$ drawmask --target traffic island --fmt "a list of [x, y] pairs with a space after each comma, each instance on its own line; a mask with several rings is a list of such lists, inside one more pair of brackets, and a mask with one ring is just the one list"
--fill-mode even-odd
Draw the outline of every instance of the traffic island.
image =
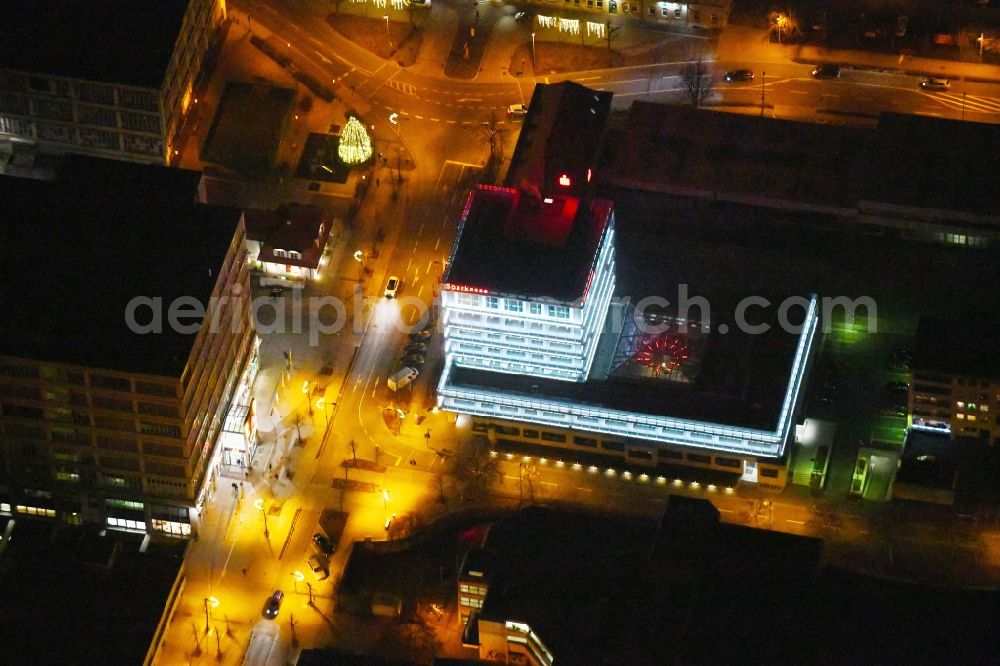
[[400, 67], [406, 67], [415, 63], [422, 43], [423, 30], [409, 23], [387, 20], [383, 18], [371, 18], [340, 13], [330, 15], [327, 20], [331, 27], [352, 42], [385, 60], [395, 60]]

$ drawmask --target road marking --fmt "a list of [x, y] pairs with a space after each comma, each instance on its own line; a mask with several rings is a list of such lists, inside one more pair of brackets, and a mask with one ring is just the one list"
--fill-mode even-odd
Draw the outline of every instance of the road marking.
[[786, 522], [800, 525], [804, 525], [805, 523], [806, 522], [800, 520], [786, 519]]
[[804, 95], [809, 93], [806, 91], [792, 90], [787, 91], [792, 94], [797, 94]]
[[439, 236], [434, 247], [435, 250], [438, 250], [440, 245], [441, 239]]
[[456, 102], [461, 103], [478, 102], [482, 102], [483, 100], [479, 98], [461, 98], [456, 100]]
[[594, 76], [590, 77], [585, 77], [574, 79], [577, 81], [600, 80], [601, 76]]
[[593, 492], [593, 488], [580, 487], [576, 487], [575, 490], [576, 490], [589, 493]]
[[558, 484], [554, 482], [542, 481], [538, 482], [542, 485], [554, 486], [558, 486]]
[[428, 271], [426, 271], [428, 275], [430, 274], [432, 266], [432, 261], [429, 261], [428, 263], [427, 270]]
[[820, 94], [824, 97], [829, 97], [838, 98], [842, 96], [840, 95], [828, 93], [822, 93]]
[[430, 118], [430, 121], [435, 122], [440, 122], [440, 119], [438, 118]]
[[419, 115], [418, 115], [413, 116], [417, 119], [419, 119], [423, 120], [424, 118], [423, 116]]
[[426, 286], [422, 285], [419, 290], [418, 293], [418, 299], [421, 298], [423, 292]]

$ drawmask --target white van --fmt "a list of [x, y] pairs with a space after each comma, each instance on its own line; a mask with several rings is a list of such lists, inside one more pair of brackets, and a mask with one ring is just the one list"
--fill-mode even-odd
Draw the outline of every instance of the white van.
[[387, 386], [394, 392], [409, 385], [419, 374], [418, 370], [410, 367], [403, 367], [387, 379]]

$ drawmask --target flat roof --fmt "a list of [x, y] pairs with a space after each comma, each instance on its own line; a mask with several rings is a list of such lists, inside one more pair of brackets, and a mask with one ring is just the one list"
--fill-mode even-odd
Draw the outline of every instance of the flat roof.
[[871, 134], [864, 152], [858, 159], [861, 189], [860, 196], [862, 200], [905, 206], [989, 215], [1000, 221], [1000, 191], [996, 186], [996, 174], [1000, 172], [1000, 125], [886, 112], [880, 115], [878, 124]]
[[[0, 260], [13, 278], [0, 295], [0, 354], [132, 372], [179, 377], [186, 364], [196, 335], [171, 332], [165, 315], [172, 300], [187, 295], [207, 304], [240, 221], [240, 210], [199, 204], [177, 195], [178, 171], [164, 167], [130, 164], [126, 168], [145, 172], [134, 177], [145, 184], [139, 192], [130, 192], [129, 181], [84, 179], [66, 182], [46, 182], [0, 176], [0, 225], [4, 230], [4, 242], [0, 244]], [[163, 299], [163, 334], [138, 335], [129, 330], [125, 320], [126, 305], [137, 295]], [[141, 309], [136, 318], [147, 322], [148, 309]]]
[[853, 212], [863, 203], [892, 205], [927, 210], [941, 210], [981, 216], [990, 224], [999, 221], [1000, 193], [992, 176], [1000, 170], [1000, 125], [884, 112], [874, 129], [774, 119], [635, 100], [624, 123], [610, 129], [595, 177], [599, 184], [645, 190], [656, 190], [780, 208]]
[[4, 0], [0, 5], [0, 24], [3, 28], [3, 37], [0, 41], [0, 67], [74, 78], [159, 89], [163, 83], [189, 0], [157, 0], [153, 2], [137, 2], [133, 0], [89, 0], [85, 2], [58, 0]]
[[[142, 663], [168, 600], [169, 593], [183, 561], [185, 542], [152, 541], [145, 553], [138, 552], [143, 536], [109, 530], [106, 535], [18, 518], [4, 557], [0, 580], [4, 593], [0, 598], [0, 613], [4, 618], [0, 628], [5, 663], [63, 664]], [[116, 543], [119, 549], [109, 570], [104, 567]]]
[[974, 377], [1000, 381], [1000, 322], [985, 314], [971, 314], [958, 321], [929, 316], [922, 316], [918, 321], [916, 337], [914, 341], [912, 367], [914, 371], [932, 371], [955, 376]]
[[716, 328], [707, 338], [699, 371], [690, 382], [676, 382], [653, 377], [634, 377], [611, 375], [604, 379], [591, 378], [584, 382], [569, 382], [528, 375], [516, 375], [456, 366], [451, 371], [450, 382], [453, 386], [468, 389], [492, 389], [529, 398], [541, 398], [632, 413], [669, 417], [769, 431], [777, 428], [799, 336], [773, 328], [760, 336], [733, 331], [721, 335]]
[[574, 176], [568, 191], [579, 195], [587, 186], [585, 171], [595, 163], [599, 152], [606, 121], [610, 111], [612, 92], [593, 90], [569, 80], [553, 84], [536, 83], [530, 102], [528, 113], [521, 126], [519, 138], [504, 183], [515, 188], [527, 183], [543, 190], [551, 188], [559, 174], [564, 173]]
[[444, 282], [450, 285], [472, 287], [498, 293], [534, 297], [547, 297], [564, 302], [571, 302], [584, 296], [597, 251], [612, 212], [612, 203], [601, 199], [588, 200], [564, 195], [541, 198], [518, 189], [482, 185], [469, 195]]
[[603, 166], [597, 173], [598, 182], [623, 187], [642, 189], [662, 188], [704, 196], [719, 193], [753, 202], [796, 200], [835, 208], [853, 206], [856, 201], [856, 158], [869, 131], [855, 127], [822, 125], [647, 102], [638, 100], [633, 103], [624, 126], [612, 130], [604, 149]]

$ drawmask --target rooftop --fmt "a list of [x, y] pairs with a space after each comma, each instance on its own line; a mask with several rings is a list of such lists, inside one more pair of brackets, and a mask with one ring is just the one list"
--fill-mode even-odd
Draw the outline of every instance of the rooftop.
[[987, 215], [1000, 223], [1000, 201], [995, 176], [1000, 170], [1000, 125], [894, 113], [881, 113], [877, 126], [867, 142], [866, 150], [858, 158], [861, 188], [860, 197], [867, 201], [928, 209], [945, 210]]
[[111, 531], [104, 537], [77, 529], [54, 529], [53, 525], [18, 519], [0, 570], [0, 582], [5, 592], [0, 599], [0, 641], [4, 646], [4, 662], [11, 663], [62, 664], [77, 663], [142, 663], [155, 632], [182, 561], [185, 543], [170, 544], [153, 542], [146, 553], [138, 553], [142, 537]]
[[[195, 176], [175, 169], [122, 163], [110, 169], [136, 174], [127, 180], [80, 175], [56, 183], [0, 177], [0, 222], [5, 234], [0, 256], [13, 280], [0, 294], [0, 354], [126, 371], [180, 377], [196, 335], [174, 333], [166, 321], [166, 309], [174, 299], [187, 295], [207, 304], [240, 221], [240, 210], [196, 204], [180, 187]], [[137, 296], [163, 298], [164, 322], [162, 334], [139, 335], [130, 331], [125, 322], [126, 305]], [[141, 308], [136, 319], [146, 321]], [[142, 183], [138, 192], [131, 186]]]
[[470, 194], [444, 281], [451, 285], [479, 288], [492, 292], [530, 297], [546, 297], [565, 302], [575, 301], [584, 295], [599, 245], [612, 214], [611, 202], [599, 199], [589, 200], [566, 196], [549, 196], [542, 199], [518, 189], [481, 186]]
[[1000, 323], [986, 314], [974, 314], [955, 320], [926, 316], [919, 319], [913, 351], [912, 367], [916, 371], [932, 371], [950, 375], [979, 378], [1000, 381], [1000, 354], [996, 353], [1000, 346]]
[[620, 187], [669, 192], [773, 207], [851, 213], [862, 203], [896, 205], [910, 208], [953, 211], [977, 216], [993, 224], [999, 223], [1000, 197], [991, 176], [1000, 169], [1000, 125], [883, 112], [875, 129], [818, 124], [635, 101], [623, 125], [611, 130], [596, 171], [598, 183]]
[[854, 206], [856, 159], [866, 135], [866, 130], [845, 126], [821, 125], [638, 101], [633, 103], [625, 126], [616, 130], [606, 143], [604, 158], [598, 171], [598, 181], [618, 186], [706, 195], [722, 192], [729, 198], [760, 204], [791, 199], [834, 208]]
[[158, 0], [154, 2], [137, 2], [133, 0], [90, 0], [86, 2], [68, 2], [64, 0], [6, 0], [0, 4], [0, 21], [4, 34], [0, 42], [0, 67], [87, 80], [124, 84], [158, 89], [162, 86], [189, 0]]
[[570, 81], [565, 81], [555, 84], [536, 84], [505, 181], [508, 186], [517, 187], [531, 185], [546, 193], [552, 191], [559, 175], [564, 173], [572, 176], [567, 192], [576, 195], [582, 194], [587, 185], [586, 170], [593, 165], [597, 157], [607, 117], [610, 111], [612, 92], [594, 90]]
[[[734, 327], [730, 332], [721, 335], [716, 327], [707, 339], [698, 371], [688, 382], [666, 381], [658, 378], [611, 375], [604, 379], [590, 379], [584, 382], [569, 382], [526, 375], [514, 375], [455, 366], [452, 370], [449, 383], [458, 387], [492, 389], [528, 397], [545, 398], [630, 412], [716, 423], [769, 431], [777, 427], [799, 335], [784, 332], [778, 326], [760, 335], [743, 334]], [[602, 375], [599, 368], [594, 368], [591, 377]]]
[[[245, 218], [247, 239], [261, 242], [259, 260], [313, 268], [318, 268], [323, 251], [332, 228], [330, 216], [319, 206], [287, 203], [274, 210], [249, 209], [245, 211]], [[274, 249], [297, 251], [302, 255], [301, 259], [274, 256]]]

